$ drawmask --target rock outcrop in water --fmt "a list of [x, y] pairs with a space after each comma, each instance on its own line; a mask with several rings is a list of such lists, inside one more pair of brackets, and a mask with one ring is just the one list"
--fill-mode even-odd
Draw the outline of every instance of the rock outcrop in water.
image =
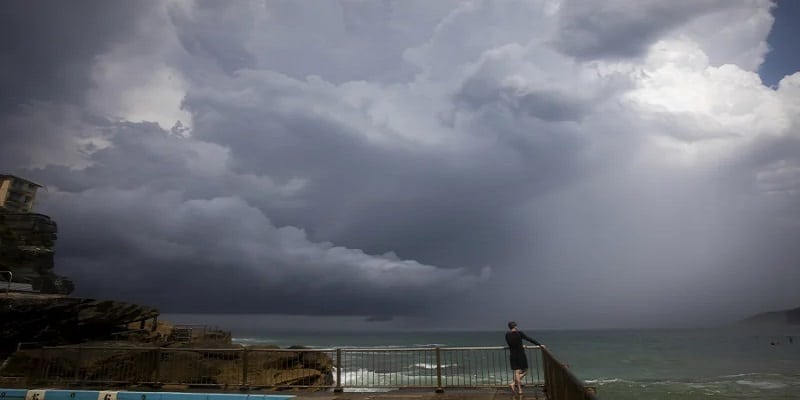
[[[0, 270], [10, 270], [13, 274], [14, 282], [29, 284], [36, 290], [45, 293], [70, 294], [74, 288], [73, 282], [67, 278], [54, 274], [54, 248], [57, 237], [57, 224], [49, 217], [45, 215], [32, 213], [23, 213], [0, 211]], [[4, 276], [0, 279], [6, 280], [8, 276]]]
[[800, 307], [792, 309], [760, 313], [747, 318], [739, 322], [740, 325], [766, 327], [771, 326], [775, 327], [786, 326], [800, 326]]

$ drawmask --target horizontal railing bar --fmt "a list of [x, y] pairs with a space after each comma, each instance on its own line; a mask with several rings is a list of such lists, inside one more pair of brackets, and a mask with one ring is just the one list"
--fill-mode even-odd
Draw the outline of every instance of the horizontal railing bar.
[[376, 352], [374, 353], [393, 352], [408, 352], [412, 351], [425, 352], [432, 352], [436, 349], [432, 347], [428, 348], [421, 348], [410, 347], [406, 348], [341, 348], [342, 352], [357, 353], [369, 353]]
[[[195, 351], [234, 352], [240, 352], [246, 348], [175, 348], [167, 347], [113, 347], [91, 346], [44, 346], [43, 349], [50, 350], [107, 350], [111, 351], [115, 350], [120, 351], [131, 351], [133, 350], [148, 351], [160, 350], [165, 351]], [[264, 350], [267, 351], [278, 351], [278, 349], [273, 350]], [[299, 350], [287, 350], [290, 351], [301, 351]]]
[[337, 350], [334, 348], [329, 348], [287, 349], [270, 349], [243, 347], [237, 348], [183, 348], [161, 347], [142, 347], [132, 346], [128, 347], [112, 346], [44, 346], [41, 349], [50, 350], [109, 350], [128, 351], [132, 350], [151, 351], [155, 350], [170, 351], [184, 351], [231, 352], [241, 352], [245, 350], [252, 352], [332, 352]]
[[[409, 347], [387, 348], [350, 348], [346, 347], [338, 348], [314, 348], [294, 349], [278, 348], [274, 349], [254, 348], [246, 346], [238, 348], [183, 348], [161, 347], [142, 347], [132, 346], [128, 347], [114, 346], [43, 346], [42, 349], [70, 349], [93, 350], [143, 350], [192, 351], [221, 351], [235, 352], [245, 350], [252, 352], [332, 352], [340, 349], [344, 352], [382, 352], [405, 351], [434, 351], [437, 347]], [[501, 350], [508, 349], [508, 347], [496, 346], [490, 347], [439, 347], [442, 351], [467, 350]], [[541, 349], [541, 346], [525, 346], [526, 349]]]
[[[134, 350], [151, 350], [166, 349], [173, 350], [172, 348], [158, 347], [143, 347], [129, 346], [123, 347], [115, 346], [117, 347], [107, 346], [109, 347], [101, 346], [42, 346], [41, 349], [48, 350], [90, 350], [121, 350], [125, 351]], [[199, 350], [198, 348], [193, 350]]]
[[[334, 348], [322, 348], [316, 349], [318, 348], [296, 349], [274, 349], [254, 348], [244, 347], [248, 352], [334, 352], [338, 349]], [[240, 350], [239, 348], [235, 350]]]
[[[440, 347], [441, 351], [450, 350], [503, 350], [508, 349], [508, 347], [496, 346], [494, 347]], [[527, 349], [540, 349], [542, 346], [523, 346]], [[434, 348], [429, 348], [432, 349]]]

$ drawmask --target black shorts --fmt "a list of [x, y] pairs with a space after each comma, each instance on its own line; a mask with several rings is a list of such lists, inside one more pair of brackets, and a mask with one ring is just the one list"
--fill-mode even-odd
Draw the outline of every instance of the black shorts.
[[510, 354], [510, 364], [512, 370], [528, 370], [528, 365], [527, 358], [524, 352], [515, 352]]

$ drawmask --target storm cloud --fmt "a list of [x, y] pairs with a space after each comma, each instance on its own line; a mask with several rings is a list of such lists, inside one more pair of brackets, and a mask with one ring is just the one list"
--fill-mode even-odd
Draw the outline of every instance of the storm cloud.
[[800, 136], [800, 72], [785, 77], [776, 88], [763, 85], [757, 72], [767, 54], [773, 7], [771, 1], [599, 2], [584, 1], [452, 2], [395, 1], [305, 3], [172, 1], [159, 3], [103, 3], [103, 13], [125, 19], [118, 27], [90, 14], [95, 2], [69, 3], [67, 13], [38, 2], [11, 2], [3, 15], [4, 39], [15, 49], [0, 64], [15, 77], [2, 80], [0, 169], [46, 184], [37, 208], [59, 221], [56, 271], [77, 280], [77, 294], [148, 303], [167, 311], [362, 316], [373, 322], [400, 316], [435, 320], [420, 324], [477, 327], [512, 319], [546, 327], [591, 327], [688, 325], [720, 321], [768, 308], [796, 306], [800, 276]]

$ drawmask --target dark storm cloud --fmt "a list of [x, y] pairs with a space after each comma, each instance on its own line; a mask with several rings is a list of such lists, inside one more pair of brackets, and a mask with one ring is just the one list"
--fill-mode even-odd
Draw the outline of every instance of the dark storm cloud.
[[496, 87], [496, 82], [482, 82], [478, 79], [469, 79], [455, 98], [457, 102], [465, 104], [474, 109], [478, 109], [486, 106], [491, 107], [500, 105], [515, 113], [525, 113], [545, 121], [579, 121], [582, 116], [590, 112], [593, 104], [592, 99], [586, 99], [553, 90], [535, 90], [519, 93], [516, 88], [508, 88]]
[[[565, 3], [535, 2], [466, 2], [454, 8], [439, 2], [358, 2], [305, 4], [301, 11], [295, 2], [240, 3], [178, 2], [147, 12], [144, 30], [128, 30], [82, 54], [104, 53], [83, 67], [105, 72], [77, 86], [74, 99], [56, 95], [48, 102], [32, 101], [0, 120], [6, 142], [0, 149], [0, 167], [47, 184], [38, 207], [58, 220], [57, 272], [75, 278], [79, 294], [149, 303], [168, 311], [355, 315], [373, 324], [435, 314], [440, 323], [477, 326], [488, 320], [537, 318], [537, 326], [631, 326], [697, 323], [745, 309], [776, 306], [798, 301], [792, 283], [797, 277], [797, 186], [800, 164], [795, 156], [798, 83], [788, 78], [779, 90], [764, 89], [753, 72], [769, 21], [760, 14], [769, 3], [695, 2]], [[722, 34], [700, 22], [748, 19]], [[177, 115], [189, 129], [169, 133]]]
[[[211, 163], [218, 148], [189, 139], [167, 136], [153, 124], [110, 124], [112, 145], [93, 154], [93, 165], [77, 173], [54, 167], [32, 174], [42, 180], [66, 182], [64, 186], [52, 189], [44, 206], [59, 222], [62, 237], [59, 243], [60, 270], [79, 281], [79, 292], [157, 305], [170, 311], [251, 312], [361, 315], [382, 312], [391, 315], [419, 312], [422, 306], [478, 282], [478, 276], [459, 269], [442, 269], [400, 259], [391, 254], [373, 256], [360, 251], [309, 241], [304, 231], [290, 226], [276, 227], [259, 209], [249, 206], [243, 199], [251, 198], [273, 212], [292, 205], [293, 184], [278, 185], [265, 178], [236, 174], [226, 170], [223, 159], [219, 171], [205, 165], [208, 175], [204, 176], [198, 163]], [[69, 177], [83, 183], [70, 186]]]
[[635, 57], [641, 56], [650, 44], [664, 33], [688, 21], [712, 10], [722, 8], [731, 2], [716, 0], [684, 0], [667, 2], [655, 0], [638, 1], [634, 2], [618, 1], [605, 2], [602, 6], [589, 1], [575, 0], [566, 0], [560, 5], [558, 29], [555, 39], [556, 46], [565, 53], [581, 59]]
[[[191, 55], [200, 58], [213, 60], [217, 67], [229, 74], [239, 69], [254, 67], [257, 61], [254, 55], [246, 48], [247, 40], [246, 34], [248, 30], [254, 29], [256, 23], [247, 11], [249, 7], [242, 7], [242, 4], [235, 5], [227, 2], [209, 1], [199, 1], [191, 17], [183, 13], [173, 12], [173, 22], [183, 28], [178, 31], [178, 37], [183, 48]], [[244, 26], [248, 29], [219, 29], [220, 23], [223, 25], [236, 24]]]
[[[517, 228], [509, 213], [531, 196], [568, 183], [582, 161], [576, 159], [584, 143], [578, 136], [558, 132], [557, 128], [526, 121], [524, 116], [508, 118], [502, 111], [478, 114], [467, 134], [480, 138], [497, 135], [495, 143], [470, 154], [446, 154], [439, 150], [396, 147], [370, 141], [357, 130], [332, 116], [308, 114], [304, 108], [321, 100], [304, 92], [315, 90], [301, 86], [288, 88], [284, 79], [273, 74], [242, 73], [225, 91], [211, 93], [206, 91], [190, 92], [185, 102], [198, 121], [203, 121], [194, 132], [195, 137], [225, 146], [231, 150], [234, 171], [268, 175], [282, 180], [301, 179], [309, 181], [303, 192], [303, 207], [274, 210], [276, 223], [307, 227], [310, 236], [316, 240], [325, 240], [379, 254], [392, 250], [402, 257], [410, 255], [447, 267], [462, 266], [477, 269], [492, 262], [499, 255], [514, 246], [514, 239], [496, 240], [495, 233], [500, 226], [512, 237]], [[302, 99], [294, 108], [281, 103], [281, 97]], [[233, 96], [246, 88], [248, 96], [236, 101]], [[228, 99], [224, 106], [220, 99]]]
[[66, 2], [11, 0], [4, 3], [0, 15], [0, 78], [0, 112], [33, 101], [73, 101], [80, 102], [90, 82], [91, 67], [95, 57], [108, 50], [114, 42], [133, 33], [138, 18], [148, 12], [151, 2], [132, 2], [119, 0], [101, 1], [82, 0]]
[[179, 29], [178, 33], [185, 50], [191, 54], [211, 59], [226, 72], [230, 73], [241, 68], [253, 68], [275, 71], [299, 79], [312, 75], [319, 76], [333, 83], [362, 80], [397, 81], [411, 78], [418, 70], [402, 62], [403, 50], [427, 40], [438, 22], [459, 3], [455, 0], [446, 0], [431, 2], [418, 0], [404, 1], [348, 2], [325, 2], [311, 7], [294, 1], [274, 0], [266, 3], [253, 2], [241, 3], [199, 1], [190, 14], [175, 12], [172, 16]]

